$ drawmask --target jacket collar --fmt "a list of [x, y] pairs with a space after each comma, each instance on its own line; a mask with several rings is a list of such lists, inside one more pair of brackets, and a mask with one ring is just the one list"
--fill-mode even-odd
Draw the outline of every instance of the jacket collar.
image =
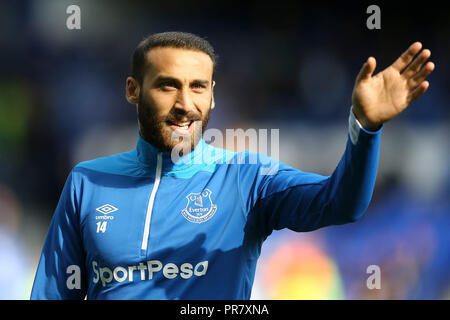
[[212, 158], [213, 149], [215, 149], [205, 142], [203, 138], [198, 142], [195, 148], [192, 152], [177, 159], [172, 159], [171, 152], [164, 152], [154, 146], [142, 138], [139, 132], [136, 149], [137, 151], [137, 157], [140, 164], [146, 167], [156, 167], [158, 154], [161, 154], [162, 160], [162, 173], [169, 173], [174, 171], [187, 170], [191, 169], [195, 166], [203, 166], [214, 162]]

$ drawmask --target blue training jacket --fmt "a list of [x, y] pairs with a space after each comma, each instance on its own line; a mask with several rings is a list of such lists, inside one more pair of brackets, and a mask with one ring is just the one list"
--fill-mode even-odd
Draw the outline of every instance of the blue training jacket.
[[344, 155], [331, 176], [303, 172], [279, 162], [268, 156], [247, 151], [231, 152], [213, 147], [201, 140], [193, 152], [173, 164], [170, 153], [161, 152], [139, 136], [136, 148], [127, 152], [80, 163], [73, 168], [68, 177], [50, 225], [32, 288], [31, 299], [84, 299], [87, 294], [87, 299], [250, 299], [257, 260], [264, 240], [275, 230], [286, 228], [300, 232], [311, 231], [329, 225], [338, 225], [356, 221], [368, 207], [374, 187], [378, 163], [381, 131], [369, 132], [361, 127], [351, 111], [349, 121], [349, 137]]

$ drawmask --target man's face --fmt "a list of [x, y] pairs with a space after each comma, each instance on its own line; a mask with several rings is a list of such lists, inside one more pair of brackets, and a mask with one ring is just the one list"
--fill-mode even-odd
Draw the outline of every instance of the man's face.
[[173, 147], [179, 143], [184, 143], [192, 151], [206, 127], [209, 119], [210, 112], [213, 107], [213, 83], [212, 79], [213, 69], [213, 63], [210, 57], [203, 52], [176, 48], [153, 48], [147, 54], [147, 69], [139, 90], [138, 117], [141, 135], [145, 140], [163, 151], [171, 151]]

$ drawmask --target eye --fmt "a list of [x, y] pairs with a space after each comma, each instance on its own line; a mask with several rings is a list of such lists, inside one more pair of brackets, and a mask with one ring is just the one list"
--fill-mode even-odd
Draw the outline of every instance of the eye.
[[176, 89], [176, 84], [174, 82], [166, 81], [167, 82], [162, 82], [159, 84], [159, 88], [163, 89], [164, 90], [169, 90]]
[[165, 87], [175, 87], [175, 84], [171, 82], [164, 82], [160, 84], [160, 86]]
[[206, 86], [200, 83], [193, 83], [191, 87], [194, 89], [206, 89]]

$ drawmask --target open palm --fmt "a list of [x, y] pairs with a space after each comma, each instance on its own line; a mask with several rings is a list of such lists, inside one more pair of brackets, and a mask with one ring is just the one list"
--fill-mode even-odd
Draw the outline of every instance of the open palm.
[[434, 64], [430, 61], [421, 69], [422, 66], [431, 54], [430, 50], [425, 49], [412, 61], [415, 55], [421, 50], [422, 46], [420, 42], [415, 42], [390, 66], [381, 72], [372, 77], [372, 75], [376, 67], [376, 62], [375, 58], [371, 57], [366, 61], [357, 77], [352, 95], [353, 109], [356, 117], [360, 122], [362, 126], [369, 130], [376, 130], [385, 122], [390, 120], [407, 108], [410, 103], [422, 95], [429, 88], [429, 82], [424, 80], [434, 69]]

